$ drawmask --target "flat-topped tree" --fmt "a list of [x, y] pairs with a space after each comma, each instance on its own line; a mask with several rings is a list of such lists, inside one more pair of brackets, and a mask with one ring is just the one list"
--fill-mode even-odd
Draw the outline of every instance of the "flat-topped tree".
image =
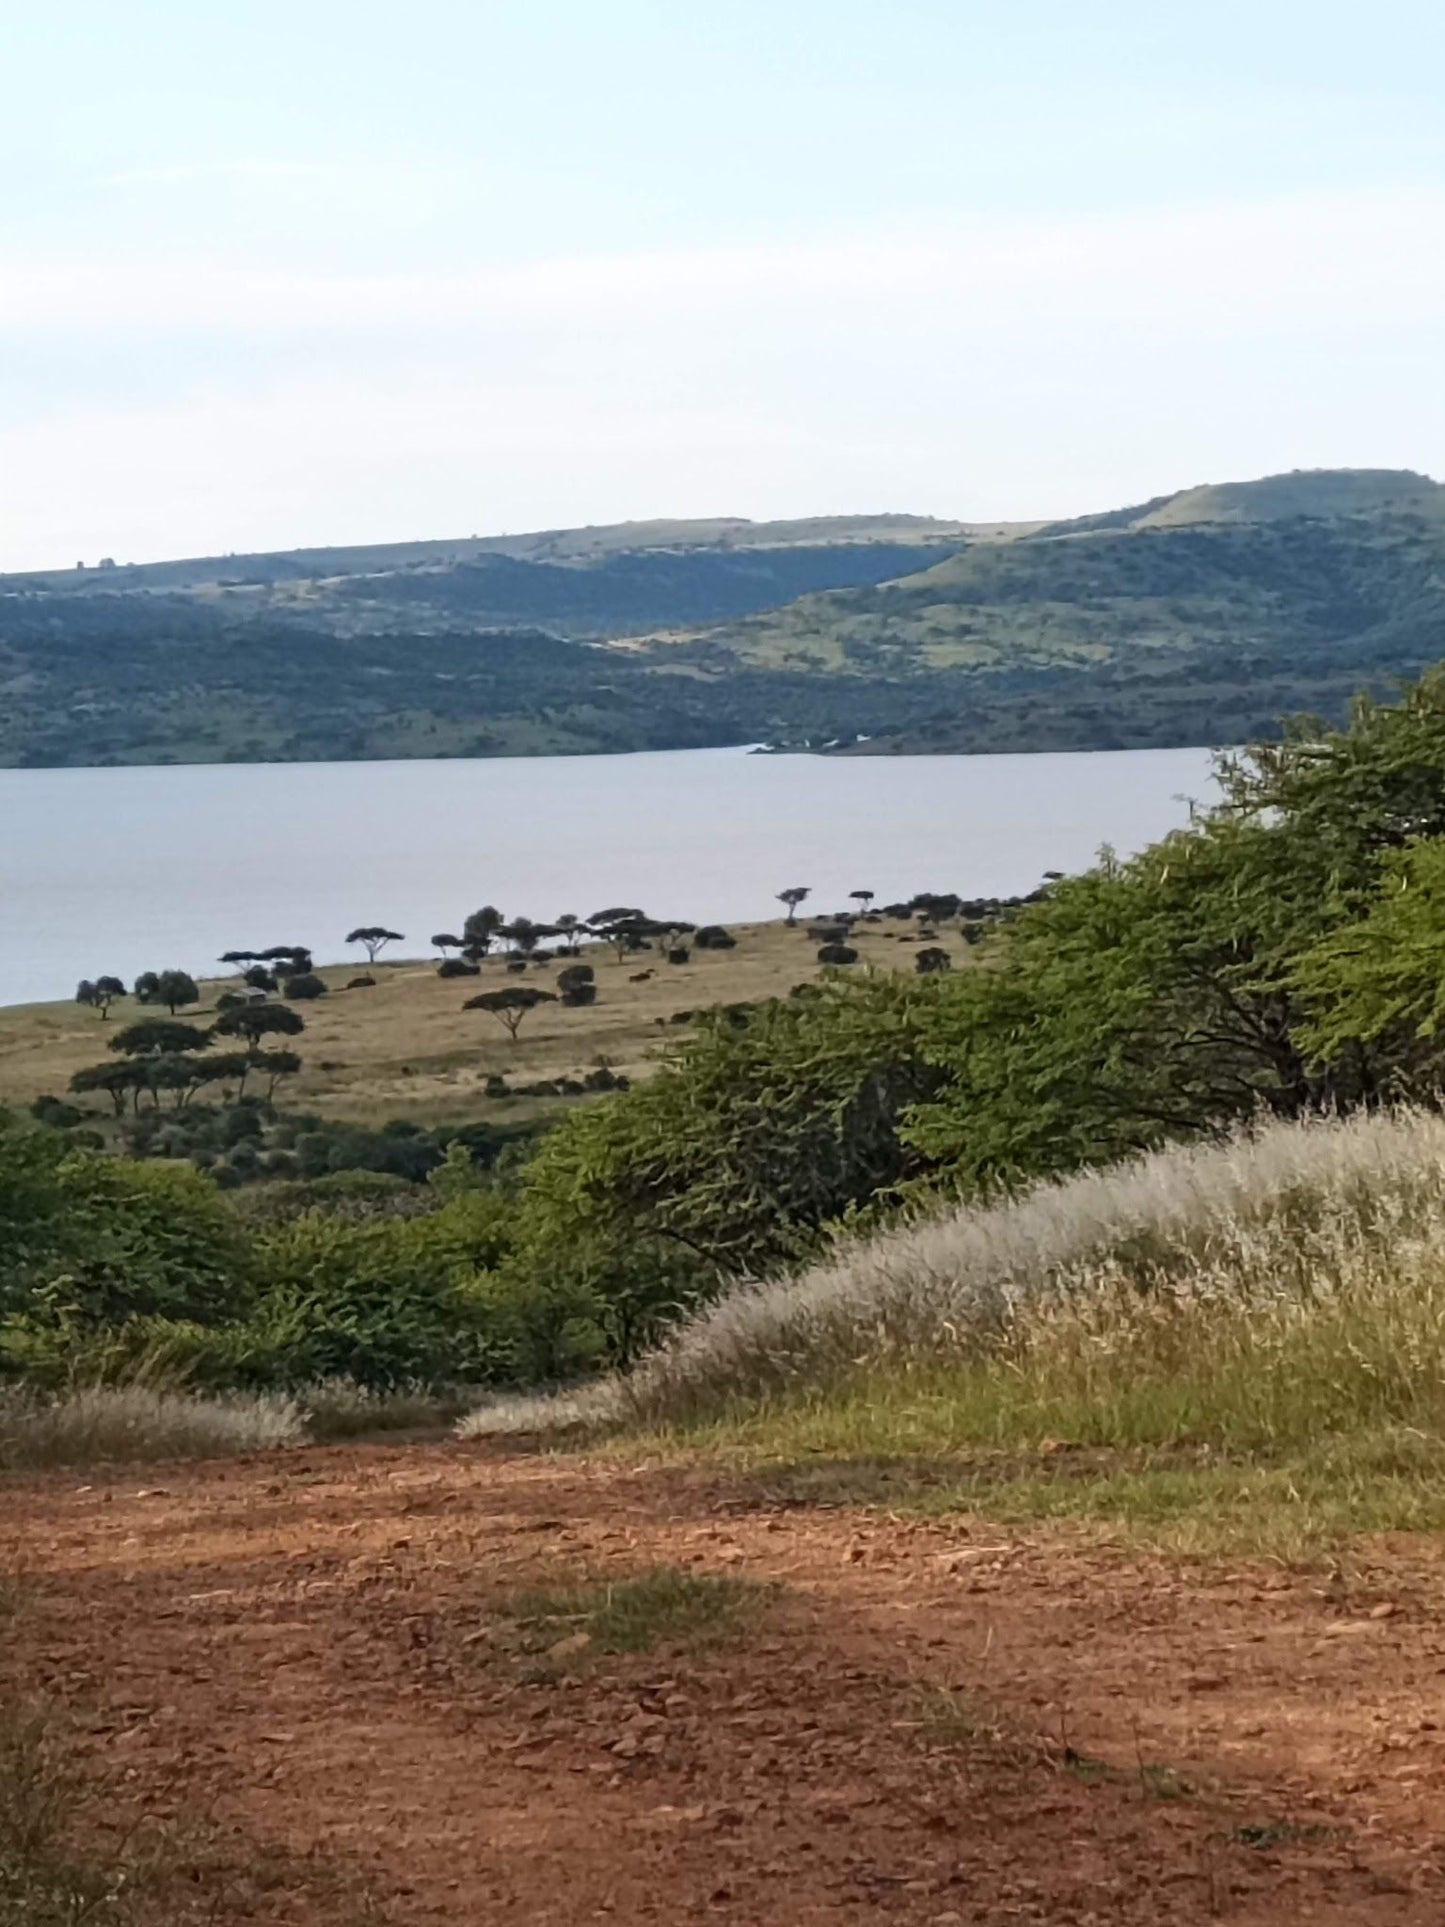
[[464, 1010], [481, 1009], [492, 1015], [506, 1028], [514, 1045], [520, 1026], [529, 1012], [542, 1003], [557, 1001], [554, 994], [529, 985], [516, 985], [478, 994], [462, 1005]]
[[136, 1021], [119, 1030], [108, 1044], [112, 1052], [135, 1057], [156, 1057], [209, 1050], [212, 1040], [211, 1033], [197, 1026], [176, 1020], [150, 1018]]
[[69, 1090], [80, 1095], [102, 1090], [111, 1099], [116, 1117], [123, 1116], [127, 1095], [137, 1104], [140, 1089], [144, 1087], [144, 1067], [134, 1059], [114, 1064], [104, 1063], [86, 1067], [75, 1072], [69, 1081]]
[[225, 1010], [212, 1026], [212, 1035], [244, 1039], [253, 1058], [257, 1055], [261, 1038], [268, 1035], [296, 1035], [305, 1029], [304, 1021], [295, 1010], [284, 1004], [242, 1003]]
[[788, 913], [786, 921], [790, 927], [795, 924], [798, 907], [811, 895], [810, 887], [794, 886], [777, 893], [777, 900], [787, 906]]
[[312, 969], [313, 955], [310, 946], [278, 944], [261, 949], [234, 949], [222, 954], [219, 961], [234, 967], [252, 964], [280, 965], [283, 974], [289, 971], [299, 972]]
[[859, 902], [862, 914], [867, 914], [875, 897], [875, 892], [868, 889], [860, 889], [849, 892], [850, 900]]
[[258, 1052], [250, 1062], [250, 1066], [257, 1074], [267, 1077], [266, 1101], [270, 1102], [274, 1095], [277, 1084], [282, 1078], [296, 1075], [302, 1069], [302, 1060], [298, 1054], [288, 1049]]
[[79, 1004], [97, 1009], [103, 1021], [107, 1020], [110, 1005], [126, 996], [126, 987], [123, 981], [114, 975], [103, 975], [94, 980], [82, 980], [76, 990], [75, 1001]]
[[649, 933], [654, 933], [660, 928], [639, 909], [627, 907], [615, 907], [595, 914], [588, 919], [588, 928], [598, 940], [614, 947], [619, 963], [629, 955], [649, 946]]
[[451, 950], [455, 949], [459, 950], [463, 947], [464, 939], [456, 934], [444, 933], [432, 934], [429, 941], [433, 947], [441, 953], [444, 959]]
[[369, 963], [374, 964], [378, 953], [387, 943], [404, 941], [403, 933], [399, 933], [379, 925], [357, 927], [344, 939], [348, 944], [359, 943], [366, 949]]
[[197, 1085], [220, 1083], [235, 1079], [235, 1094], [237, 1098], [244, 1096], [247, 1077], [269, 1053], [259, 1053], [256, 1058], [246, 1052], [231, 1052], [192, 1060]]

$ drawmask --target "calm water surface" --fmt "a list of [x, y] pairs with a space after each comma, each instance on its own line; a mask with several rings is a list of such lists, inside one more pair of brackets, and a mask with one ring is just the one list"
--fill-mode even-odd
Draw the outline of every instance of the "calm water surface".
[[810, 885], [819, 912], [843, 906], [850, 889], [873, 888], [882, 902], [929, 889], [981, 896], [1031, 890], [1045, 871], [1085, 868], [1105, 842], [1131, 852], [1188, 819], [1188, 801], [1213, 796], [1207, 750], [1041, 755], [838, 759], [755, 755], [732, 749], [600, 757], [0, 771], [0, 1004], [69, 996], [78, 978], [179, 966], [200, 974], [227, 949], [305, 942], [323, 962], [346, 956], [345, 935], [355, 924], [381, 922], [408, 935], [402, 953], [424, 953], [432, 931], [452, 929], [483, 902], [542, 921], [626, 902], [657, 916], [728, 922], [780, 914], [774, 893], [792, 884]]

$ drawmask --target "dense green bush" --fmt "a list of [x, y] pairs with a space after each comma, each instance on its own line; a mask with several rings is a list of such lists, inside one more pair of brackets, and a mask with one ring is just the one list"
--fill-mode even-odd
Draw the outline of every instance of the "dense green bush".
[[1285, 1117], [1374, 1103], [1403, 1091], [1435, 1101], [1445, 1080], [1438, 1030], [1445, 977], [1445, 672], [1433, 672], [1392, 707], [1361, 702], [1343, 732], [1299, 724], [1280, 742], [1222, 760], [1223, 806], [1126, 863], [1112, 858], [1012, 909], [968, 970], [825, 986], [756, 1012], [736, 1031], [718, 1014], [698, 1025], [649, 1084], [570, 1118], [544, 1143], [527, 1181], [522, 1215], [538, 1248], [577, 1249], [589, 1238], [623, 1253], [634, 1240], [658, 1239], [724, 1276], [771, 1272], [815, 1251], [833, 1221], [941, 1190], [976, 1195], [1225, 1128], [1262, 1111]]
[[934, 983], [886, 976], [851, 984], [829, 982], [816, 996], [701, 1016], [648, 1082], [575, 1113], [545, 1139], [526, 1173], [522, 1201], [523, 1235], [538, 1251], [556, 1249], [560, 1260], [590, 1244], [624, 1258], [633, 1245], [662, 1246], [712, 1277], [773, 1269], [816, 1251], [829, 1220], [918, 1174], [919, 1163], [898, 1134], [903, 1113], [935, 1088], [942, 1075], [926, 1061], [924, 1043]]
[[480, 1191], [456, 1198], [422, 1218], [385, 1217], [356, 1221], [313, 1211], [259, 1238], [258, 1261], [266, 1283], [253, 1325], [260, 1354], [291, 1383], [342, 1375], [377, 1389], [418, 1381], [482, 1382], [495, 1374], [497, 1338], [476, 1285], [477, 1274], [495, 1267], [507, 1250], [509, 1209], [496, 1194]]
[[0, 1311], [93, 1328], [144, 1315], [214, 1321], [240, 1314], [250, 1301], [254, 1280], [248, 1245], [211, 1185], [191, 1170], [114, 1158], [68, 1147], [62, 1139], [8, 1125], [0, 1127]]

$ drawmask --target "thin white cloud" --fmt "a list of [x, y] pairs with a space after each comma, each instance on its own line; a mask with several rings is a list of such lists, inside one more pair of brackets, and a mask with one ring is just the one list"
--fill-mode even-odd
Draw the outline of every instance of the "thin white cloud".
[[464, 270], [301, 271], [194, 256], [113, 259], [32, 256], [0, 262], [0, 331], [285, 332], [441, 329], [495, 320], [561, 325], [599, 318], [678, 319], [702, 306], [711, 311], [838, 301], [904, 309], [927, 299], [968, 305], [1000, 319], [1063, 303], [1081, 319], [1202, 317], [1213, 326], [1269, 326], [1328, 304], [1329, 319], [1413, 313], [1422, 320], [1445, 312], [1445, 197], [1445, 190], [1404, 195], [1360, 194], [1007, 227], [951, 224], [936, 235], [866, 235], [806, 247], [780, 245], [546, 259]]

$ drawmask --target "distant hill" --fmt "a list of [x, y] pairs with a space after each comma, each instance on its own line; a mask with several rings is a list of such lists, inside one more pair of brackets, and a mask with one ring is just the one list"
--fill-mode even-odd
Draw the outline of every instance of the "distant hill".
[[724, 518], [190, 560], [0, 577], [0, 764], [47, 764], [558, 753], [749, 742], [863, 752], [1116, 747], [1229, 741], [1269, 732], [1284, 711], [1338, 712], [1359, 687], [1381, 688], [1445, 655], [1445, 488], [1411, 471], [1320, 471], [1200, 487], [1061, 523], [966, 523], [892, 514], [761, 523]]
[[1250, 482], [1203, 486], [1184, 490], [1152, 509], [1135, 527], [1174, 527], [1188, 524], [1257, 522], [1287, 519], [1352, 517], [1377, 513], [1441, 512], [1442, 488], [1430, 478], [1410, 471], [1354, 470], [1346, 471], [1297, 471]]
[[723, 675], [731, 664], [876, 681], [926, 675], [959, 694], [920, 723], [881, 719], [859, 751], [1118, 746], [1225, 741], [1271, 732], [1280, 713], [1313, 710], [1337, 714], [1359, 688], [1383, 689], [1445, 655], [1445, 488], [1410, 472], [1345, 471], [1266, 478], [1258, 482], [1189, 490], [1132, 508], [1045, 527], [1006, 543], [971, 542], [940, 562], [889, 583], [817, 595], [690, 638], [679, 658]]
[[[586, 567], [616, 556], [887, 545], [929, 546], [960, 541], [975, 533], [978, 525], [900, 514], [755, 523], [743, 518], [642, 521], [520, 534], [234, 554], [168, 561], [0, 574], [0, 593], [29, 586], [47, 591], [109, 592], [173, 590], [333, 581], [345, 577], [381, 577], [404, 572], [441, 572], [498, 558]], [[991, 533], [1038, 526], [999, 524], [988, 527]]]

